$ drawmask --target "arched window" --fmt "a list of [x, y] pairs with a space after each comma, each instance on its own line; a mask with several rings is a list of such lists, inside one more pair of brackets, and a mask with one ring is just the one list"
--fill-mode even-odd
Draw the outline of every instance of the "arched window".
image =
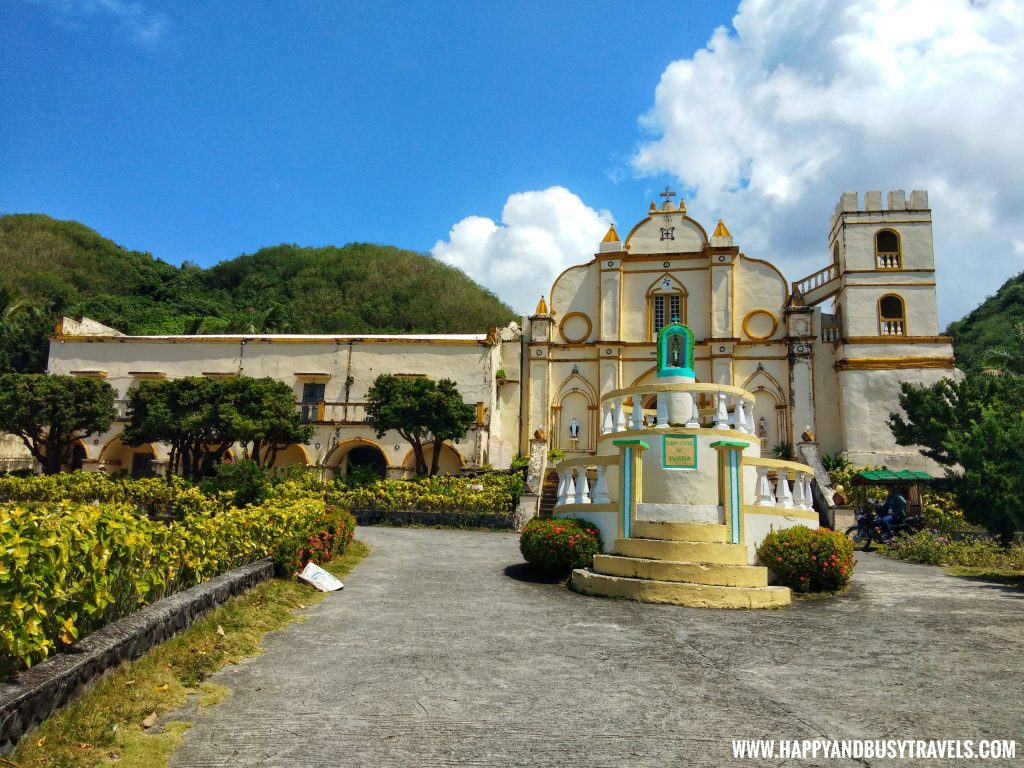
[[687, 292], [684, 286], [671, 276], [666, 273], [648, 289], [648, 339], [656, 340], [658, 332], [666, 325], [674, 321], [686, 324], [686, 306]]
[[880, 270], [897, 270], [902, 269], [901, 249], [900, 238], [896, 231], [889, 229], [884, 229], [877, 232], [875, 236], [876, 268]]
[[906, 336], [904, 303], [901, 297], [894, 295], [885, 295], [878, 301], [879, 331], [881, 336]]

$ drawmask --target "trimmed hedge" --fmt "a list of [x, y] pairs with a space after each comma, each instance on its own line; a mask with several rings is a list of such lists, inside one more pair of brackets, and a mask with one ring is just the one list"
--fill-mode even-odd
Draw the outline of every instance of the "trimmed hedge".
[[26, 477], [0, 474], [0, 502], [107, 502], [139, 505], [152, 514], [168, 513], [181, 516], [202, 511], [210, 501], [199, 488], [179, 476], [142, 478], [112, 478], [101, 472], [85, 472], [78, 471], [51, 475], [37, 475]]
[[789, 587], [797, 592], [829, 592], [844, 589], [849, 582], [855, 563], [853, 555], [853, 543], [841, 532], [821, 528], [813, 530], [804, 526], [798, 526], [778, 531], [770, 531], [756, 551], [761, 563], [770, 569], [774, 583]]
[[41, 660], [63, 646], [166, 595], [187, 588], [240, 565], [271, 555], [280, 569], [288, 574], [302, 567], [310, 555], [325, 561], [345, 550], [356, 526], [351, 514], [316, 499], [309, 498], [242, 508], [222, 507], [206, 499], [206, 511], [186, 513], [181, 519], [168, 522], [150, 520], [125, 503], [0, 504], [0, 632], [0, 677]]
[[594, 556], [602, 550], [599, 530], [593, 525], [584, 521], [569, 518], [565, 519], [534, 518], [523, 527], [520, 538], [520, 551], [528, 563], [541, 572], [552, 575], [566, 575], [576, 568], [586, 568], [592, 565]]

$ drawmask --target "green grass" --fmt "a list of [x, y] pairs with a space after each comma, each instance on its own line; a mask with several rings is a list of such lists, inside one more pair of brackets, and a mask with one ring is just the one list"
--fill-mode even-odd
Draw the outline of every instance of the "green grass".
[[[264, 634], [303, 619], [293, 612], [319, 602], [327, 595], [293, 579], [272, 579], [225, 603], [170, 640], [154, 648], [138, 660], [122, 664], [99, 681], [89, 692], [30, 732], [0, 766], [74, 768], [119, 765], [134, 768], [164, 768], [190, 723], [182, 721], [161, 722], [147, 730], [140, 724], [154, 712], [158, 717], [183, 707], [193, 696], [198, 707], [211, 706], [231, 693], [225, 688], [202, 682], [224, 666], [261, 653], [260, 642]], [[371, 551], [359, 540], [353, 541], [343, 556], [324, 567], [334, 575], [345, 576]]]
[[1024, 571], [1017, 570], [986, 567], [945, 566], [943, 570], [948, 574], [959, 577], [994, 582], [1024, 589]]

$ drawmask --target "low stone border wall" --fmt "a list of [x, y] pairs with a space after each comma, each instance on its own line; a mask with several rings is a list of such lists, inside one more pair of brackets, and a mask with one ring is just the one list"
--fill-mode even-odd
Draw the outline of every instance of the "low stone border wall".
[[513, 513], [478, 515], [469, 515], [456, 512], [425, 512], [414, 510], [395, 511], [391, 510], [352, 510], [358, 525], [390, 524], [398, 526], [411, 525], [464, 527], [469, 528], [488, 528], [514, 530], [522, 526], [517, 514]]
[[189, 626], [200, 616], [236, 595], [274, 576], [273, 559], [267, 558], [230, 571], [194, 587], [172, 595], [92, 633], [73, 646], [69, 652], [56, 655], [0, 684], [0, 755], [10, 751], [27, 731], [66, 704], [102, 673], [124, 661], [139, 657], [150, 648]]

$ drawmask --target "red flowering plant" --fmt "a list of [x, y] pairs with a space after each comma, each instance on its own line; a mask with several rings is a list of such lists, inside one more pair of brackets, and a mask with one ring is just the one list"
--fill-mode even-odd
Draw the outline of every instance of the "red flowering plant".
[[305, 530], [299, 533], [299, 544], [284, 564], [287, 570], [295, 572], [300, 570], [310, 561], [320, 564], [326, 563], [343, 554], [354, 536], [356, 525], [355, 518], [347, 511], [328, 505], [323, 514], [317, 516]]
[[769, 532], [756, 551], [760, 563], [769, 568], [773, 583], [789, 587], [798, 592], [830, 592], [842, 590], [848, 585], [855, 563], [853, 555], [853, 543], [843, 533], [821, 528], [813, 530], [804, 526], [798, 526], [791, 528]]
[[600, 533], [597, 527], [584, 521], [569, 518], [565, 519], [535, 518], [527, 523], [521, 531], [520, 550], [527, 562], [539, 571], [554, 575], [566, 575], [573, 569], [591, 567], [594, 555], [601, 551]]

